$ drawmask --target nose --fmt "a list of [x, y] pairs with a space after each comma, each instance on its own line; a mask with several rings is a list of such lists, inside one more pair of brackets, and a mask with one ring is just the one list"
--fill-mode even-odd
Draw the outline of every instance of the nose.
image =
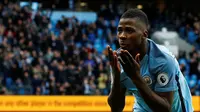
[[123, 40], [127, 39], [127, 37], [125, 33], [126, 32], [121, 32], [123, 33], [120, 33], [118, 37], [119, 37], [119, 39]]

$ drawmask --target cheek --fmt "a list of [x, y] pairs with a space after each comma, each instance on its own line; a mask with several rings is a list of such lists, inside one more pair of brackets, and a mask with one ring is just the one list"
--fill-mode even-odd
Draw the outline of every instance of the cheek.
[[142, 41], [142, 37], [140, 35], [137, 40], [137, 45], [140, 45]]
[[142, 38], [140, 35], [136, 35], [131, 38], [131, 43], [134, 43], [132, 45], [136, 47], [137, 46], [141, 44]]

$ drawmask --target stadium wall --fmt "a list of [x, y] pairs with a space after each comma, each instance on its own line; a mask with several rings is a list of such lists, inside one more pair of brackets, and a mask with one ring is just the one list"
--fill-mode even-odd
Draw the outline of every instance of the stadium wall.
[[[0, 96], [0, 112], [5, 111], [14, 112], [23, 112], [27, 111], [36, 112], [65, 112], [108, 112], [111, 110], [110, 109], [107, 103], [107, 96]], [[125, 112], [131, 112], [134, 100], [134, 97], [132, 96], [127, 96], [126, 99], [126, 105], [124, 109]], [[196, 112], [199, 111], [200, 111], [200, 96], [193, 96], [193, 105]]]

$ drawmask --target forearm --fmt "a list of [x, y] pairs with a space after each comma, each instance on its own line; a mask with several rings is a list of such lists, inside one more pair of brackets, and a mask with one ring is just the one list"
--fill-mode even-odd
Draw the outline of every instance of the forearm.
[[161, 97], [158, 95], [148, 87], [148, 86], [144, 81], [141, 76], [136, 77], [138, 78], [134, 78], [137, 80], [133, 80], [133, 81], [142, 97], [147, 104], [153, 111], [158, 112], [162, 112], [160, 111], [166, 112], [168, 112], [172, 109], [170, 109], [170, 105], [168, 101], [165, 98]]
[[[125, 105], [125, 94], [126, 90], [125, 88], [121, 88], [120, 85], [120, 77], [115, 77], [114, 79], [113, 77], [112, 87], [110, 93], [108, 97], [108, 103], [111, 108], [111, 111], [114, 112], [122, 112]], [[116, 74], [115, 76], [117, 76]]]
[[124, 108], [125, 104], [125, 93], [126, 89], [122, 88], [121, 87], [119, 92], [118, 92], [113, 89], [111, 91], [108, 97], [108, 103], [110, 107], [112, 112], [122, 112]]

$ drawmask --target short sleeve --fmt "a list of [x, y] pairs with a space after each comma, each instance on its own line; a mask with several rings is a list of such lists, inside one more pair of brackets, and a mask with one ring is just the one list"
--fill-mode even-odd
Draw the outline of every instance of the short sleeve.
[[174, 91], [178, 89], [175, 77], [176, 77], [177, 72], [176, 72], [178, 68], [176, 65], [175, 60], [171, 59], [168, 59], [164, 61], [158, 69], [157, 67], [156, 78], [155, 76], [156, 80], [155, 78], [156, 81], [154, 90], [158, 92], [167, 92]]

